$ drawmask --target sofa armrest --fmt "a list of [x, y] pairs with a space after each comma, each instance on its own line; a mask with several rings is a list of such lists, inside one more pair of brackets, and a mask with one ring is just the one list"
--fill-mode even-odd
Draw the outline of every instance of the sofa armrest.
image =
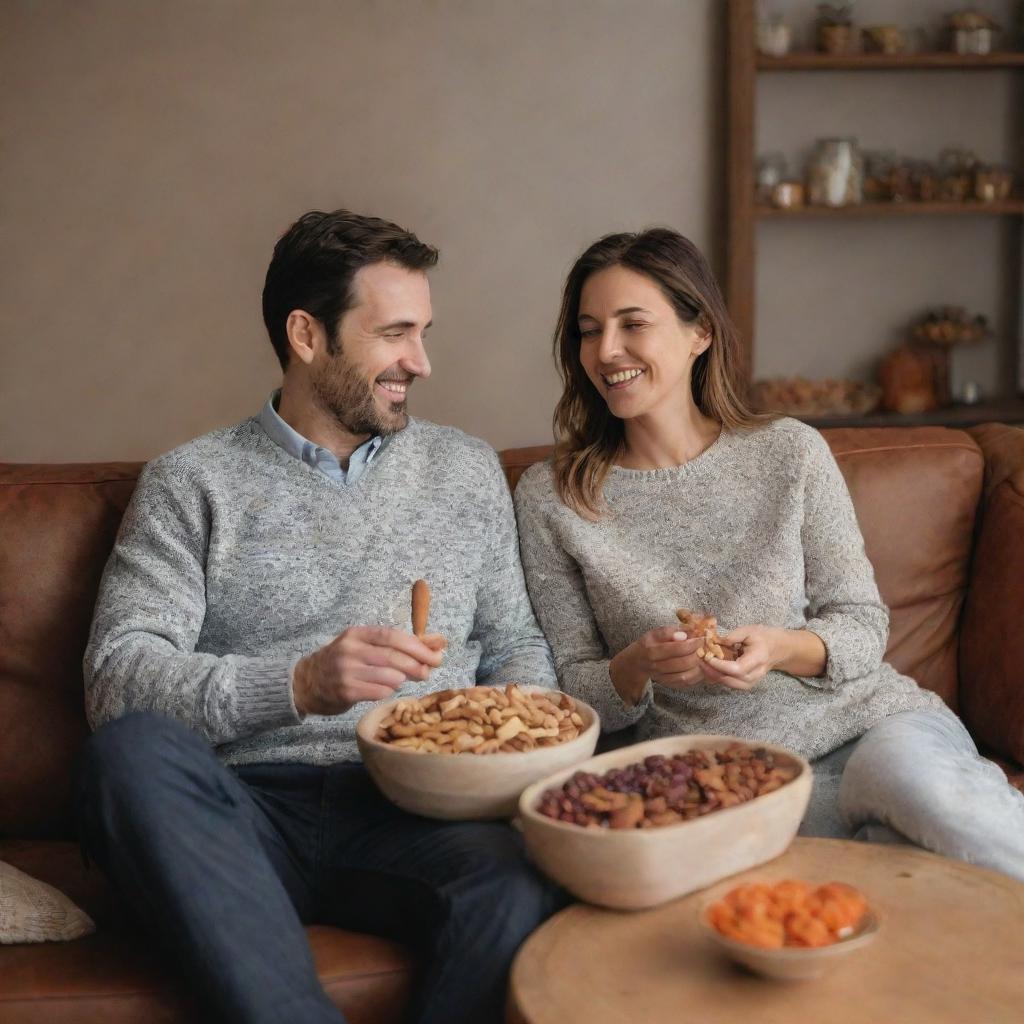
[[985, 456], [984, 487], [961, 630], [959, 667], [961, 714], [977, 740], [992, 751], [1024, 764], [1024, 612], [1024, 429], [996, 424], [989, 424], [969, 430]]

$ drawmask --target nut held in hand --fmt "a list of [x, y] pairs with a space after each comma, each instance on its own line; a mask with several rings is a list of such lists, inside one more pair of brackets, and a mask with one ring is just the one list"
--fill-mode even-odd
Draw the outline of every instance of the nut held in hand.
[[431, 593], [429, 585], [425, 580], [420, 579], [414, 582], [412, 589], [411, 612], [412, 625], [414, 634], [422, 638], [426, 631], [431, 598]]

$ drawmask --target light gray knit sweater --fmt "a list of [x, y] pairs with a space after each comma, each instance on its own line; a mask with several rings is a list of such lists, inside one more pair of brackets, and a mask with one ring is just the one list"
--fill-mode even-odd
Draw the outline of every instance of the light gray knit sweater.
[[85, 660], [86, 710], [92, 727], [138, 709], [173, 716], [204, 735], [228, 763], [295, 761], [319, 764], [358, 759], [353, 727], [369, 704], [358, 704], [341, 716], [298, 716], [290, 678], [295, 662], [352, 625], [390, 625], [410, 630], [410, 586], [417, 577], [427, 579], [434, 591], [428, 627], [449, 639], [444, 664], [424, 683], [407, 683], [400, 693], [413, 695], [450, 687], [517, 681], [554, 686], [549, 650], [530, 607], [522, 574], [511, 498], [496, 455], [487, 445], [456, 430], [416, 420], [390, 439], [366, 472], [354, 483], [343, 487], [280, 449], [252, 419], [195, 440], [149, 464], [142, 474], [103, 577]]
[[[888, 612], [880, 599], [846, 484], [824, 439], [817, 431], [789, 418], [750, 432], [726, 432], [705, 452], [681, 467], [649, 471], [613, 468], [603, 488], [609, 512], [592, 524], [565, 507], [556, 494], [550, 463], [533, 466], [520, 481], [515, 496], [524, 566], [534, 608], [551, 646], [562, 688], [597, 707], [606, 731], [638, 723], [639, 739], [682, 733], [719, 733], [786, 745], [812, 760], [830, 752], [885, 717], [904, 710], [943, 706], [941, 699], [882, 662], [888, 634]], [[827, 669], [823, 678], [805, 679], [774, 671], [748, 693], [706, 684], [680, 691], [650, 684], [636, 707], [627, 707], [611, 685], [609, 659], [650, 629], [677, 622], [674, 611], [681, 607], [717, 615], [721, 632], [752, 623], [814, 631], [827, 645]]]

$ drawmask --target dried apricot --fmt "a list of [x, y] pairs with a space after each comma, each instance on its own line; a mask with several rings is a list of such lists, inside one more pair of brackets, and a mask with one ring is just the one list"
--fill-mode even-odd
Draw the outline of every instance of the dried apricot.
[[737, 886], [707, 910], [707, 922], [722, 934], [739, 941], [768, 948], [784, 946], [817, 947], [827, 945], [847, 936], [859, 924], [867, 910], [866, 900], [860, 892], [845, 883], [833, 882], [816, 887], [806, 881], [789, 879], [775, 884], [749, 883]]

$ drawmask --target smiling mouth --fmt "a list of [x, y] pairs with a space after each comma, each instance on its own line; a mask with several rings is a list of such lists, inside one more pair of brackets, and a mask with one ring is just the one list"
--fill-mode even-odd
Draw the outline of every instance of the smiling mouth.
[[604, 383], [609, 390], [621, 390], [628, 387], [647, 371], [639, 368], [634, 368], [617, 372], [610, 374], [602, 374], [602, 379]]
[[378, 379], [375, 383], [382, 389], [395, 401], [403, 401], [406, 397], [409, 386], [411, 383], [411, 378], [406, 380]]

